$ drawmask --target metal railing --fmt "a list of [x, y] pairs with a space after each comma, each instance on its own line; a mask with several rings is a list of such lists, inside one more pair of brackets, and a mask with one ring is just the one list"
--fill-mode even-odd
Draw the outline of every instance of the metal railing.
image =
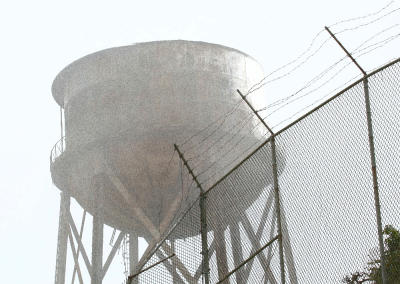
[[50, 157], [50, 164], [54, 163], [55, 160], [65, 152], [66, 145], [65, 140], [65, 136], [64, 136], [58, 141], [57, 141], [51, 150]]

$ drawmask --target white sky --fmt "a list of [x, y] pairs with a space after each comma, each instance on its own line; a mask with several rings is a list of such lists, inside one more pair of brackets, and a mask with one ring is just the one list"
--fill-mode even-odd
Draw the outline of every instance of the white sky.
[[[1, 283], [52, 283], [54, 279], [59, 204], [59, 190], [52, 185], [49, 167], [49, 156], [51, 148], [60, 137], [59, 108], [52, 98], [50, 90], [53, 79], [63, 67], [80, 57], [101, 49], [145, 41], [173, 39], [198, 40], [226, 45], [243, 51], [258, 59], [267, 71], [280, 66], [296, 56], [307, 47], [314, 35], [324, 27], [345, 19], [361, 16], [377, 11], [386, 5], [388, 1], [345, 0], [327, 1], [316, 0], [294, 1], [174, 1], [21, 1], [1, 1], [0, 8], [0, 67], [1, 81], [0, 128], [1, 132], [0, 149], [0, 188], [2, 196], [0, 200], [0, 265]], [[399, 40], [385, 54], [364, 58], [362, 62], [369, 69], [385, 62], [391, 58], [399, 56]], [[361, 43], [370, 33], [360, 35], [357, 31], [351, 34], [351, 38]], [[120, 283], [121, 275], [116, 275], [109, 283]], [[391, 22], [398, 23], [399, 13]], [[397, 0], [392, 9], [400, 6]], [[286, 94], [275, 94], [278, 98]]]

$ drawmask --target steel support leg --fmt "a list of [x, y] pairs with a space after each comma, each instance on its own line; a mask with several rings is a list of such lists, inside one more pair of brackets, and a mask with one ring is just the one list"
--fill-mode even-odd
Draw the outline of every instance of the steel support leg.
[[[239, 225], [238, 223], [229, 226], [230, 230], [231, 242], [233, 248], [236, 248], [236, 251], [233, 253], [234, 267], [238, 267], [243, 261], [243, 257], [241, 239]], [[235, 274], [237, 283], [245, 283], [243, 275], [243, 273], [239, 272]]]
[[102, 219], [99, 215], [99, 209], [93, 217], [92, 246], [92, 279], [91, 284], [101, 284], [103, 276], [102, 270], [103, 260], [103, 224]]
[[132, 275], [136, 273], [136, 270], [138, 262], [138, 235], [134, 232], [130, 232], [129, 235], [129, 274]]
[[66, 261], [67, 255], [68, 233], [68, 214], [70, 207], [70, 198], [69, 194], [65, 192], [61, 192], [60, 210], [59, 217], [58, 241], [57, 244], [56, 268], [55, 277], [55, 284], [65, 284]]
[[[219, 226], [218, 228], [215, 228], [214, 233], [214, 237], [216, 244], [216, 255], [218, 270], [218, 279], [222, 279], [226, 276], [229, 271], [227, 263], [227, 257], [226, 246], [225, 237], [223, 229], [223, 226]], [[225, 283], [229, 283], [229, 279], [227, 279]]]
[[[133, 275], [139, 271], [137, 271], [138, 267], [138, 256], [139, 258], [138, 251], [138, 235], [134, 232], [130, 232], [129, 235], [129, 275]], [[131, 284], [137, 284], [139, 276], [134, 278], [131, 282]]]

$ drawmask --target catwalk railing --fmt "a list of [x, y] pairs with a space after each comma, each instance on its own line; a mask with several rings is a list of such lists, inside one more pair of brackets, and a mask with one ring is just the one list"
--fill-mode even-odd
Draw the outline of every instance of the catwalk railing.
[[66, 146], [65, 140], [65, 136], [63, 136], [53, 147], [50, 154], [50, 164], [54, 163], [55, 160], [64, 153], [65, 149], [65, 144]]
[[[382, 226], [391, 225], [400, 230], [400, 142], [398, 138], [400, 126], [400, 58], [356, 82], [269, 138], [252, 153], [215, 184], [204, 192], [181, 216], [168, 233], [149, 255], [148, 259], [127, 282], [138, 283], [213, 283], [340, 283], [345, 276], [357, 271], [362, 271], [371, 259], [380, 260], [377, 215], [376, 209], [381, 208]], [[365, 85], [367, 79], [373, 136], [368, 128]], [[371, 150], [369, 138], [373, 139], [377, 168], [371, 171]], [[274, 181], [272, 142], [276, 144], [277, 185]], [[374, 194], [373, 173], [377, 173], [379, 204]], [[201, 234], [203, 226], [202, 221], [207, 223], [206, 252]], [[391, 274], [386, 272], [387, 283], [391, 283]], [[205, 202], [204, 211], [200, 210], [201, 202]], [[276, 197], [280, 197], [280, 204], [276, 203]], [[279, 244], [282, 240], [282, 255]], [[281, 230], [278, 225], [280, 216]], [[198, 190], [194, 184], [192, 190]], [[378, 262], [378, 266], [387, 264]], [[385, 244], [385, 254], [388, 248]]]

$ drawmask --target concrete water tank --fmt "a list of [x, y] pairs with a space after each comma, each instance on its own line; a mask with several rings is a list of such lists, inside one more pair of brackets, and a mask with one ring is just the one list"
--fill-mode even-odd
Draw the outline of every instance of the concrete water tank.
[[[242, 52], [228, 47], [208, 43], [176, 40], [142, 43], [103, 50], [84, 57], [72, 63], [59, 73], [52, 86], [53, 96], [57, 103], [65, 109], [65, 138], [63, 152], [52, 155], [51, 170], [53, 180], [59, 189], [68, 191], [80, 204], [90, 212], [100, 205], [105, 223], [121, 230], [134, 230], [144, 238], [152, 238], [161, 233], [167, 228], [171, 219], [183, 200], [175, 198], [180, 194], [179, 177], [179, 164], [176, 160], [168, 166], [174, 143], [178, 143], [202, 129], [232, 108], [241, 98], [236, 94], [236, 89], [246, 90], [263, 77], [262, 69], [254, 59]], [[228, 134], [233, 131], [231, 127], [247, 118], [249, 109], [243, 103], [219, 132]], [[249, 129], [243, 129], [240, 133], [249, 144], [260, 138], [260, 133], [249, 134]], [[216, 162], [216, 168], [225, 166], [223, 159]], [[216, 154], [210, 152], [206, 158], [212, 162]], [[233, 150], [226, 159], [241, 154]], [[260, 102], [251, 101], [257, 107]]]

